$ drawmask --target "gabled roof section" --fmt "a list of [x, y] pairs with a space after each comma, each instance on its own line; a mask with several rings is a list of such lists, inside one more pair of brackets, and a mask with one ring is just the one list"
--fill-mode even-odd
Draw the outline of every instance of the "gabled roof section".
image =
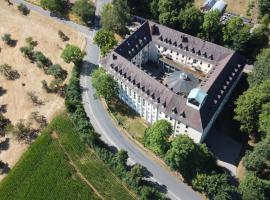
[[152, 40], [150, 30], [149, 22], [147, 21], [145, 21], [141, 26], [120, 44], [115, 50], [115, 52], [127, 59], [130, 60], [136, 55]]
[[158, 32], [156, 29], [155, 33], [160, 33], [158, 34], [152, 34], [152, 40], [156, 43], [178, 52], [182, 53], [183, 52], [186, 54], [190, 54], [194, 57], [197, 57], [203, 60], [207, 60], [210, 63], [215, 63], [220, 61], [230, 55], [234, 53], [234, 51], [216, 44], [212, 43], [209, 42], [201, 39], [172, 29], [159, 24], [153, 22], [149, 22], [150, 26], [153, 27], [158, 27]]

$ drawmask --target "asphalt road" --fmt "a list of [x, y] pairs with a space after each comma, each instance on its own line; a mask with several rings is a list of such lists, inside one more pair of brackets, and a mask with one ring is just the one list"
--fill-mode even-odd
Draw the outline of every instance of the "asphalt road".
[[[63, 19], [59, 19], [51, 16], [49, 12], [44, 10], [37, 6], [28, 3], [22, 0], [10, 0], [15, 3], [24, 3], [29, 8], [42, 14], [42, 15], [50, 17], [59, 22], [64, 23], [77, 31], [81, 32], [87, 36], [87, 44], [86, 49], [87, 55], [84, 59], [85, 63], [81, 75], [81, 83], [83, 102], [87, 113], [95, 129], [101, 136], [103, 140], [119, 149], [123, 149], [127, 151], [129, 155], [129, 163], [139, 163], [147, 168], [152, 174], [152, 179], [160, 184], [166, 186], [168, 197], [174, 200], [198, 200], [203, 199], [189, 187], [156, 163], [152, 158], [144, 154], [139, 147], [134, 144], [121, 133], [119, 131], [115, 126], [111, 119], [99, 100], [96, 97], [94, 89], [92, 87], [90, 73], [91, 69], [99, 63], [99, 50], [97, 46], [93, 44], [92, 40], [96, 30], [91, 30], [88, 28]], [[97, 0], [98, 9], [102, 8], [103, 3], [109, 2], [107, 0]]]

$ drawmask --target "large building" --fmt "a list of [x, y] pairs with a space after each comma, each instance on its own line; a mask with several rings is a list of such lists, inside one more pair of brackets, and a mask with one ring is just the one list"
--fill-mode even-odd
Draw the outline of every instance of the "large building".
[[120, 98], [144, 118], [147, 122], [151, 124], [161, 119], [167, 119], [171, 124], [174, 131], [173, 135], [186, 134], [193, 138], [195, 142], [202, 142], [206, 136], [240, 78], [246, 62], [245, 58], [237, 52], [169, 28], [150, 21], [135, 17], [133, 24], [137, 25], [121, 44], [101, 60], [100, 65], [106, 69], [115, 79], [119, 83], [120, 89]]

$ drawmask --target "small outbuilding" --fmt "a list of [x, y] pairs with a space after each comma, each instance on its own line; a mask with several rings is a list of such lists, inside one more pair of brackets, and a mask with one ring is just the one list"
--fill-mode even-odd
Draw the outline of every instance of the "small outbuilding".
[[227, 3], [225, 1], [221, 0], [219, 0], [219, 2], [218, 0], [210, 10], [219, 10], [222, 14], [224, 12], [227, 6]]

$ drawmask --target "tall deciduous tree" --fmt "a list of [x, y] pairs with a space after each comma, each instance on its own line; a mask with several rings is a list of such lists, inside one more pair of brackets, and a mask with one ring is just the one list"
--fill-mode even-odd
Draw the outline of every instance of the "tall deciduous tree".
[[266, 200], [270, 198], [270, 181], [266, 181], [259, 178], [255, 175], [251, 173], [248, 173], [245, 178], [241, 181], [239, 186], [239, 190], [242, 195], [242, 199], [245, 200], [255, 200], [253, 199], [260, 200]]
[[206, 194], [206, 196], [210, 199], [230, 200], [231, 200], [233, 192], [235, 192], [236, 188], [231, 185], [230, 180], [230, 176], [227, 174], [223, 173], [219, 174], [214, 173], [212, 174], [198, 174], [192, 182], [192, 186], [197, 190], [201, 192]]
[[234, 118], [238, 121], [239, 121], [241, 125], [240, 128], [243, 132], [245, 132], [250, 136], [255, 139], [259, 139], [261, 136], [259, 132], [258, 134], [259, 120], [259, 116], [262, 110], [262, 106], [268, 102], [269, 102], [270, 94], [270, 79], [268, 79], [258, 85], [254, 85], [254, 86], [250, 88], [245, 92], [237, 99], [236, 104], [235, 112], [236, 114]]
[[262, 16], [266, 14], [270, 14], [270, 0], [259, 0], [258, 2], [260, 14]]
[[270, 147], [270, 138], [269, 136], [257, 144], [252, 152], [249, 152], [245, 155], [243, 163], [247, 170], [254, 172], [258, 177], [263, 179], [270, 180]]
[[98, 68], [100, 69], [96, 69], [92, 74], [92, 83], [94, 88], [95, 88], [98, 95], [103, 97], [106, 101], [112, 101], [116, 99], [118, 95], [119, 91], [119, 87], [117, 82], [114, 80], [112, 76], [106, 73], [106, 71], [102, 68]]
[[114, 0], [112, 4], [106, 4], [103, 8], [102, 12], [101, 13], [101, 22], [102, 28], [114, 31], [119, 34], [124, 34], [126, 31], [126, 27], [131, 18], [130, 11], [127, 2], [127, 0]]
[[72, 62], [75, 64], [81, 61], [82, 61], [83, 58], [86, 54], [87, 53], [83, 51], [82, 52], [80, 48], [74, 45], [71, 45], [67, 44], [61, 55], [61, 58], [63, 58], [65, 62], [69, 63]]
[[167, 152], [165, 158], [165, 162], [173, 169], [179, 171], [184, 178], [188, 181], [195, 177], [196, 173], [208, 173], [216, 168], [216, 161], [212, 153], [208, 151], [206, 145], [202, 144], [196, 144], [192, 139], [185, 135], [180, 135], [175, 138], [172, 142], [171, 147]]
[[184, 8], [187, 4], [193, 2], [190, 0], [159, 0], [158, 4], [159, 18], [160, 23], [175, 28], [178, 26], [178, 16], [181, 9], [182, 8]]
[[262, 82], [266, 80], [266, 79], [270, 79], [270, 50], [269, 48], [267, 49], [263, 49], [260, 54], [257, 55], [256, 60], [254, 64], [254, 68], [252, 72], [249, 74], [248, 78], [248, 82], [250, 86], [253, 86]]
[[41, 7], [48, 10], [54, 13], [59, 14], [64, 14], [66, 11], [68, 4], [68, 0], [41, 0], [40, 3]]
[[180, 30], [184, 32], [195, 36], [199, 33], [201, 25], [202, 25], [203, 21], [203, 15], [199, 9], [198, 9], [194, 6], [187, 6], [186, 8], [181, 10], [179, 16], [179, 18]]
[[79, 16], [84, 23], [88, 25], [92, 25], [94, 21], [95, 15], [95, 6], [87, 0], [77, 0], [72, 8], [72, 11], [78, 16]]
[[225, 45], [235, 50], [240, 51], [244, 51], [247, 44], [251, 36], [250, 33], [250, 28], [248, 25], [244, 24], [243, 19], [240, 17], [235, 17], [227, 21], [223, 29], [223, 41]]
[[259, 132], [260, 130], [263, 134], [264, 135], [269, 135], [270, 137], [270, 102], [267, 103], [262, 106], [262, 111], [259, 116]]
[[214, 10], [206, 13], [204, 16], [203, 25], [202, 23], [201, 29], [202, 29], [200, 34], [198, 36], [208, 41], [215, 43], [221, 43], [222, 39], [222, 27], [220, 21], [221, 14], [220, 13], [218, 10]]
[[114, 36], [114, 33], [110, 31], [105, 29], [100, 29], [96, 34], [94, 38], [94, 42], [99, 46], [101, 50], [101, 54], [104, 55], [110, 51], [117, 43], [117, 42]]
[[145, 146], [146, 146], [154, 152], [159, 155], [164, 156], [167, 151], [169, 148], [169, 144], [168, 140], [170, 136], [172, 133], [172, 129], [171, 125], [168, 121], [164, 120], [160, 120], [156, 122], [152, 125], [152, 126], [146, 129], [144, 135], [144, 142]]

